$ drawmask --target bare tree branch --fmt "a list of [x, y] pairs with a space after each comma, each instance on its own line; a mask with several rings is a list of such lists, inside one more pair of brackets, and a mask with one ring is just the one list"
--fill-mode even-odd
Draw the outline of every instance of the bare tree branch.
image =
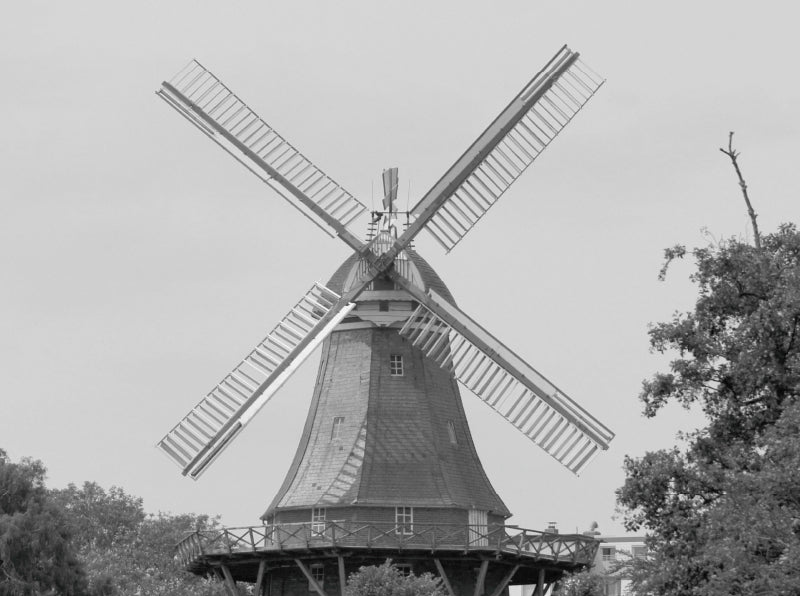
[[729, 132], [729, 140], [728, 149], [720, 148], [719, 150], [730, 158], [739, 180], [739, 184], [741, 188], [748, 211], [749, 216], [752, 224], [754, 235], [754, 244], [757, 249], [761, 249], [761, 241], [757, 223], [757, 215], [753, 209], [747, 191], [747, 186], [743, 177], [737, 161], [739, 153], [733, 149], [732, 145], [733, 131]]

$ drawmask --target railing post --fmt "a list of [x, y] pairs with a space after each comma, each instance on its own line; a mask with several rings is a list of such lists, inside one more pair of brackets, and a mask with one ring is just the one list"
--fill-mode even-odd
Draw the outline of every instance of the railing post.
[[232, 554], [232, 552], [230, 534], [229, 532], [226, 528], [224, 531], [223, 537], [224, 535], [224, 541], [227, 548], [229, 554]]

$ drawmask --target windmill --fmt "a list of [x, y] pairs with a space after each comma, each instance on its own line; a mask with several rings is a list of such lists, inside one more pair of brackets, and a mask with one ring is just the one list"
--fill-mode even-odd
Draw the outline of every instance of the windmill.
[[413, 248], [413, 241], [423, 228], [449, 253], [600, 88], [603, 81], [564, 45], [404, 217], [396, 210], [397, 169], [385, 169], [383, 212], [374, 212], [365, 241], [350, 228], [368, 209], [279, 134], [205, 67], [195, 60], [157, 90], [158, 95], [329, 235], [338, 237], [354, 251], [327, 284], [314, 283], [280, 322], [207, 394], [157, 444], [192, 479], [199, 478], [313, 350], [322, 345], [320, 371], [306, 425], [289, 474], [258, 526], [189, 536], [177, 549], [187, 568], [197, 573], [218, 573], [232, 592], [236, 580], [255, 582], [258, 593], [327, 595], [332, 586], [343, 590], [347, 570], [394, 555], [416, 572], [430, 570], [440, 575], [451, 596], [465, 594], [501, 596], [510, 583], [535, 583], [540, 594], [564, 572], [590, 563], [597, 545], [588, 537], [524, 530], [504, 524], [510, 513], [489, 483], [478, 459], [461, 404], [456, 380], [575, 475], [613, 439], [611, 431], [461, 310], [441, 279]]

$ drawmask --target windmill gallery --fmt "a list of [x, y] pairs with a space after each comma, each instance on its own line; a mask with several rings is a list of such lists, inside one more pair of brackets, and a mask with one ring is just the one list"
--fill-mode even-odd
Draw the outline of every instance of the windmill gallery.
[[591, 537], [527, 530], [504, 523], [511, 514], [490, 484], [477, 456], [462, 405], [457, 380], [571, 472], [578, 474], [599, 450], [606, 449], [614, 434], [459, 309], [445, 284], [413, 247], [413, 240], [423, 228], [448, 251], [470, 230], [602, 85], [602, 81], [565, 45], [407, 214], [396, 211], [397, 169], [384, 170], [384, 211], [373, 212], [365, 242], [347, 227], [368, 210], [359, 201], [307, 159], [196, 60], [157, 90], [157, 94], [331, 236], [339, 237], [355, 251], [323, 286], [316, 282], [269, 334], [161, 440], [157, 446], [182, 468], [184, 475], [197, 479], [304, 360], [321, 344], [321, 361], [307, 420], [291, 467], [258, 526], [192, 534], [178, 545], [178, 557], [190, 572], [220, 577], [233, 595], [236, 582], [254, 583], [256, 594], [333, 596], [342, 594], [348, 572], [389, 559], [416, 574], [429, 571], [441, 577], [449, 596], [502, 596], [511, 584], [535, 585], [540, 596], [566, 572], [580, 569], [592, 561], [598, 544]]

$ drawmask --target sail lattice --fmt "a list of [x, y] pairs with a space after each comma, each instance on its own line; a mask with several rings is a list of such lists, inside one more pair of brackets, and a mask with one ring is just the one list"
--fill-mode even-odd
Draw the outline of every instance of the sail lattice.
[[323, 172], [274, 129], [260, 118], [256, 113], [213, 74], [194, 59], [168, 82], [164, 82], [157, 93], [199, 128], [266, 182], [276, 181], [299, 200], [299, 204], [280, 193], [314, 221], [309, 212], [314, 212], [338, 232], [340, 227], [345, 227], [367, 209], [340, 185]]
[[480, 347], [424, 306], [420, 305], [401, 330], [400, 334], [408, 339], [428, 357], [444, 368], [452, 372], [455, 378], [551, 456], [575, 474], [579, 474], [600, 449], [606, 449], [614, 434], [536, 371], [520, 361], [516, 366], [506, 358], [499, 362], [504, 346], [491, 349], [487, 346]]
[[312, 287], [267, 336], [186, 415], [158, 442], [158, 447], [193, 478], [197, 477], [247, 423], [329, 332], [355, 306], [341, 300], [339, 295], [316, 282]]
[[440, 203], [442, 194], [447, 197], [429, 218], [425, 226], [429, 233], [449, 252], [482, 217], [564, 128], [601, 86], [604, 80], [581, 62], [577, 54], [564, 47], [551, 61], [520, 93], [443, 177], [420, 202], [414, 209], [415, 214], [425, 217], [424, 210], [431, 203]]

